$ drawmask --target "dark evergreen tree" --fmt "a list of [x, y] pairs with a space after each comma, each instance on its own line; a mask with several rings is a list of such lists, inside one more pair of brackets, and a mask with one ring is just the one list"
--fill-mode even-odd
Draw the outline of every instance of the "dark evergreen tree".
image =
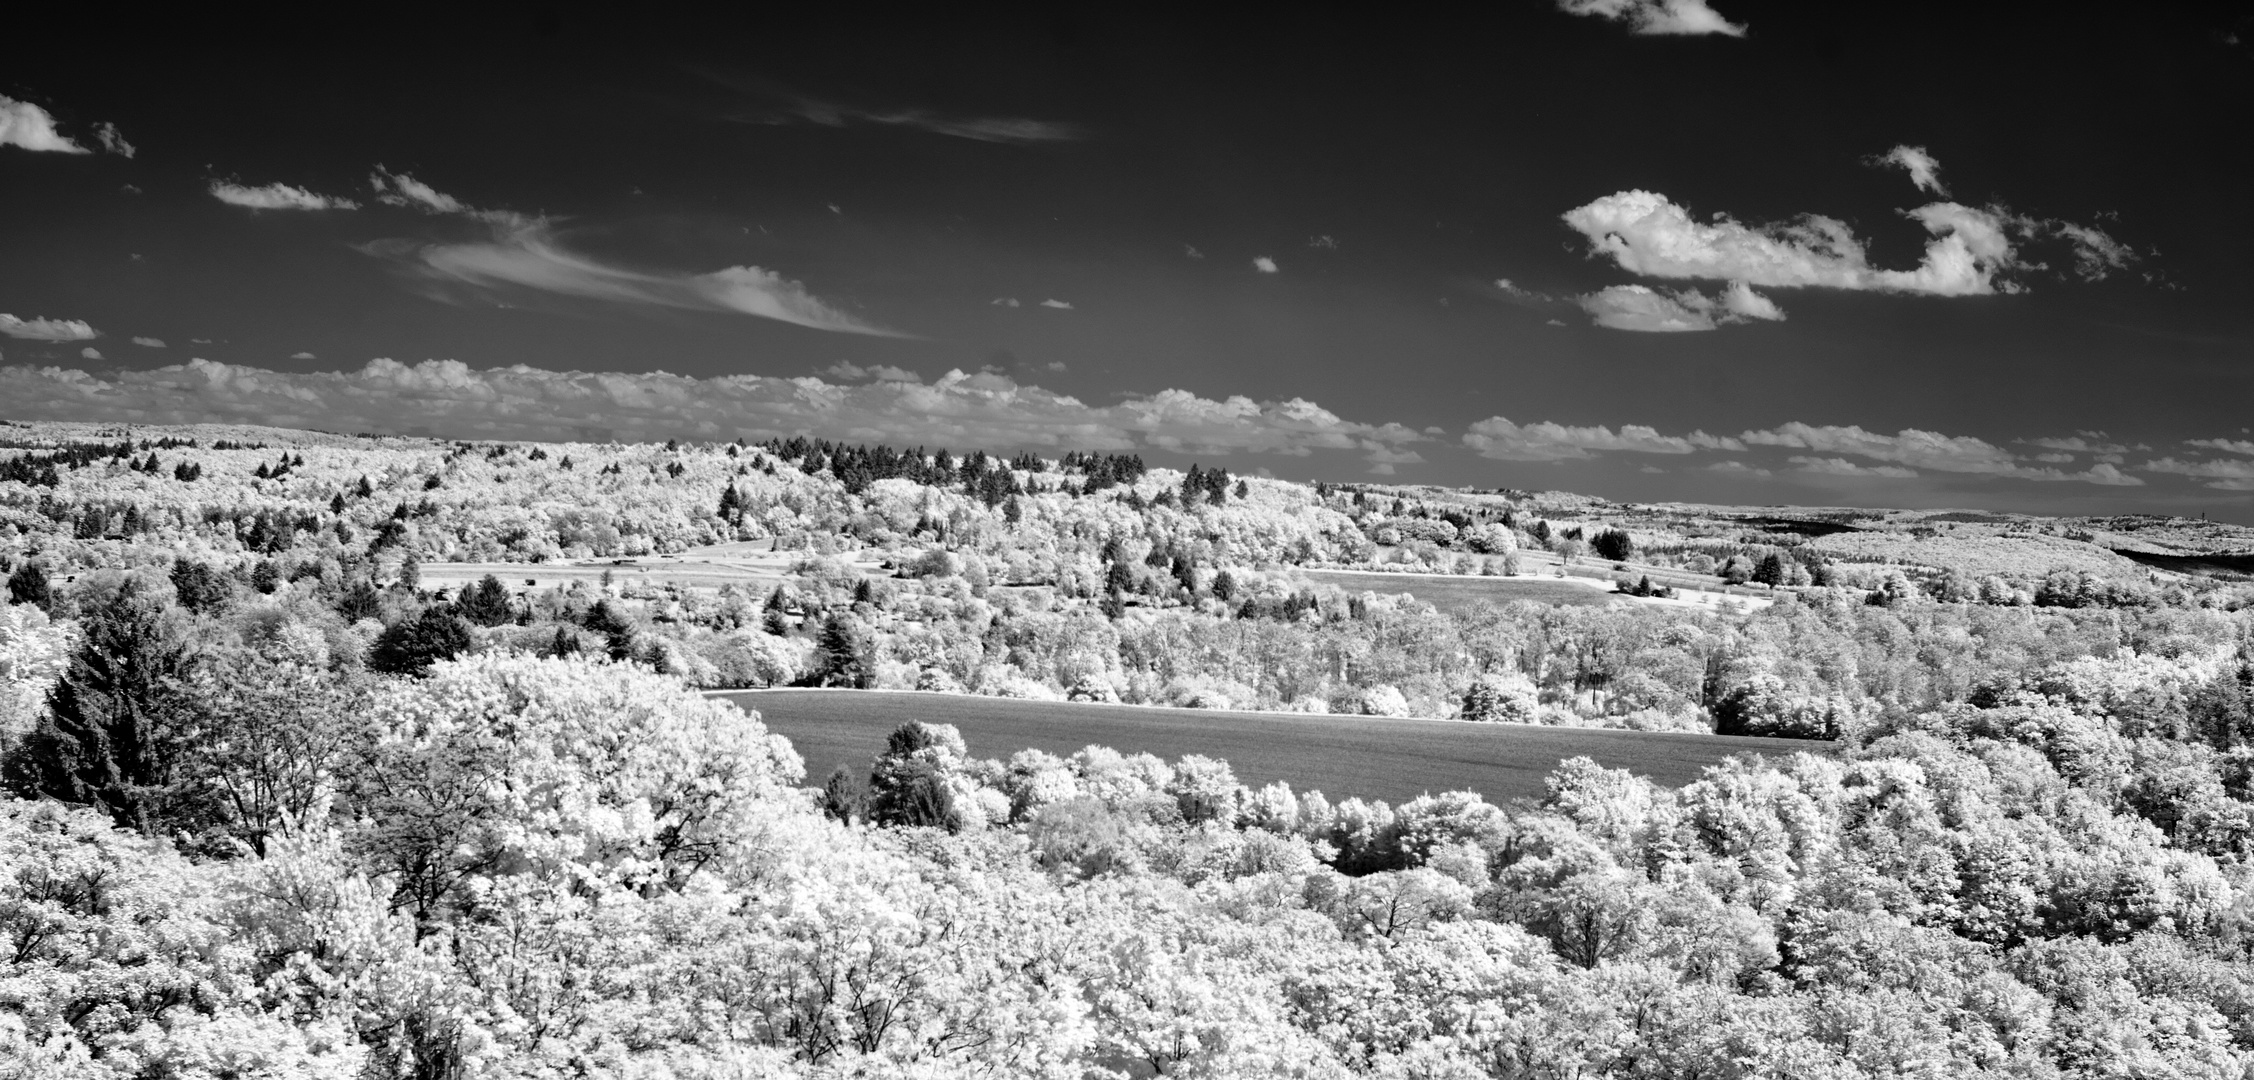
[[48, 573], [40, 563], [27, 561], [16, 569], [8, 578], [7, 585], [10, 602], [16, 604], [31, 604], [43, 610], [51, 610], [53, 602], [53, 592]]
[[1621, 562], [1630, 559], [1635, 551], [1631, 537], [1627, 532], [1617, 529], [1606, 529], [1598, 533], [1590, 540], [1591, 550], [1598, 558], [1613, 562]]
[[459, 614], [474, 624], [489, 627], [498, 626], [514, 620], [513, 604], [506, 586], [494, 575], [488, 574], [473, 586], [465, 587], [456, 606]]
[[212, 613], [223, 609], [234, 599], [234, 584], [226, 576], [210, 565], [200, 561], [182, 558], [175, 561], [169, 575], [178, 601], [186, 609], [199, 613]]
[[875, 649], [867, 632], [851, 614], [837, 613], [825, 620], [817, 636], [813, 668], [807, 679], [809, 685], [866, 689], [875, 684]]
[[385, 629], [371, 648], [368, 664], [374, 670], [389, 674], [420, 676], [434, 663], [461, 655], [472, 646], [470, 625], [443, 605], [434, 605], [425, 609], [415, 618], [402, 620]]
[[193, 660], [188, 641], [165, 624], [163, 601], [137, 579], [130, 579], [81, 614], [81, 638], [67, 669], [51, 693], [45, 715], [0, 767], [0, 780], [11, 793], [26, 799], [46, 798], [98, 808], [122, 826], [153, 834], [202, 825], [193, 794], [177, 783], [177, 767], [195, 734], [182, 686]]

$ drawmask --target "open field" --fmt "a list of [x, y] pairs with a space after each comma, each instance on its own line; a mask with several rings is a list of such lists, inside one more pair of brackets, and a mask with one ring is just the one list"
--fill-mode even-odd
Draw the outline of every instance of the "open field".
[[1256, 786], [1283, 779], [1297, 790], [1319, 789], [1335, 800], [1349, 795], [1399, 802], [1425, 792], [1472, 789], [1494, 801], [1543, 794], [1543, 778], [1560, 760], [1582, 754], [1673, 787], [1694, 780], [1704, 768], [1736, 753], [1829, 752], [1830, 743], [1708, 735], [1338, 716], [1312, 716], [1029, 701], [938, 694], [827, 690], [736, 691], [715, 696], [758, 711], [770, 729], [789, 738], [804, 758], [812, 784], [840, 764], [863, 774], [893, 728], [911, 719], [956, 725], [973, 756], [1003, 758], [1029, 746], [1065, 756], [1091, 743], [1173, 759], [1192, 752], [1229, 760], [1240, 782]]
[[1674, 607], [1710, 607], [1727, 599], [1747, 608], [1764, 607], [1773, 602], [1767, 597], [1686, 590], [1672, 600], [1632, 597], [1613, 592], [1611, 581], [1579, 576], [1524, 575], [1517, 577], [1497, 577], [1334, 570], [1300, 570], [1300, 577], [1354, 591], [1368, 590], [1384, 594], [1407, 593], [1453, 615], [1465, 612], [1480, 602], [1503, 603], [1511, 601], [1588, 606], [1628, 603], [1650, 604]]
[[[772, 541], [763, 540], [711, 545], [669, 554], [569, 560], [543, 563], [466, 563], [428, 562], [421, 565], [421, 579], [425, 588], [451, 588], [475, 582], [491, 573], [513, 590], [567, 586], [574, 581], [598, 582], [607, 571], [620, 584], [674, 585], [685, 588], [716, 589], [729, 584], [766, 589], [790, 577], [790, 567], [806, 556], [802, 551], [773, 552]], [[867, 573], [876, 568], [874, 559], [847, 559]]]

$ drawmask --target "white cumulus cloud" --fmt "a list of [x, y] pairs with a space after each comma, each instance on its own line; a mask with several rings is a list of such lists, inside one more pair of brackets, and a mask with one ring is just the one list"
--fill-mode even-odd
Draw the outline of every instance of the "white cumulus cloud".
[[96, 348], [90, 346], [80, 349], [80, 355], [83, 359], [92, 360], [100, 360], [104, 359], [102, 353]]
[[256, 188], [231, 181], [212, 181], [209, 190], [214, 197], [227, 204], [254, 210], [288, 210], [315, 211], [336, 209], [355, 210], [359, 204], [349, 199], [318, 194], [307, 189], [277, 182]]
[[1747, 32], [1744, 25], [1731, 23], [1710, 7], [1706, 0], [1558, 0], [1558, 8], [1568, 14], [1599, 17], [1625, 24], [1635, 33], [1646, 35], [1721, 35], [1741, 37]]
[[370, 186], [378, 192], [377, 201], [392, 206], [412, 206], [432, 213], [477, 214], [475, 210], [453, 197], [437, 191], [431, 186], [408, 175], [391, 173], [379, 164], [370, 175]]
[[1843, 221], [1811, 214], [1794, 223], [1754, 227], [1722, 216], [1705, 225], [1662, 194], [1633, 190], [1607, 196], [1567, 212], [1563, 220], [1589, 240], [1592, 254], [1609, 256], [1624, 270], [1651, 277], [1721, 280], [1770, 287], [1813, 287], [1906, 292], [1948, 296], [1975, 295], [1996, 292], [1995, 274], [2018, 266], [2005, 219], [1996, 213], [1943, 202], [1906, 212], [1935, 235], [1918, 267], [1910, 270], [1883, 270], [1870, 266], [1862, 244]]
[[95, 124], [96, 139], [106, 151], [130, 159], [135, 156], [136, 148], [126, 140], [113, 124], [105, 122]]
[[1273, 258], [1266, 256], [1259, 256], [1252, 259], [1252, 264], [1258, 272], [1266, 274], [1274, 274], [1279, 272], [1279, 267]]
[[[1742, 282], [1733, 282], [1712, 298], [1692, 288], [1665, 294], [1640, 285], [1613, 286], [1576, 299], [1598, 326], [1622, 330], [1649, 332], [1687, 332], [1711, 330], [1722, 324], [1753, 320], [1776, 321], [1784, 319], [1784, 313], [1777, 305]], [[1507, 290], [1518, 296], [1523, 291]]]
[[42, 317], [23, 319], [11, 314], [0, 313], [0, 334], [19, 339], [58, 342], [90, 340], [99, 336], [99, 332], [82, 320], [51, 319]]
[[1735, 440], [1719, 439], [1697, 431], [1688, 436], [1667, 436], [1645, 425], [1623, 425], [1616, 430], [1605, 426], [1569, 426], [1546, 421], [1521, 426], [1499, 415], [1471, 424], [1461, 441], [1485, 457], [1502, 460], [1531, 461], [1579, 460], [1594, 457], [1596, 452], [1613, 451], [1685, 455], [1699, 449], [1744, 449]]
[[866, 367], [847, 361], [838, 361], [821, 370], [821, 374], [846, 382], [856, 382], [869, 379], [881, 381], [919, 383], [923, 380], [914, 372], [895, 366], [887, 365], [873, 365]]
[[131, 339], [132, 343], [140, 346], [152, 348], [165, 348], [166, 344], [163, 340], [152, 337], [146, 337], [136, 336]]
[[1800, 472], [1832, 476], [1899, 478], [1911, 478], [1919, 475], [1914, 469], [1891, 465], [1866, 466], [1837, 457], [1792, 456], [1789, 461], [1798, 466]]
[[0, 95], [0, 146], [13, 146], [27, 151], [83, 154], [92, 152], [57, 131], [53, 117], [42, 106]]
[[1059, 310], [1074, 310], [1072, 303], [1052, 298], [1042, 301], [1039, 306]]
[[1921, 191], [1947, 198], [1948, 193], [1938, 176], [1940, 166], [1937, 160], [1922, 147], [1897, 145], [1885, 154], [1870, 159], [1872, 164], [1899, 167], [1907, 171], [1914, 186]]

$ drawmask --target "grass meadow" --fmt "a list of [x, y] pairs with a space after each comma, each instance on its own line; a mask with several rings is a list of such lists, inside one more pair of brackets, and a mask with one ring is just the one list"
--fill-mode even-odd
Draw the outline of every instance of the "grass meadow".
[[1478, 791], [1492, 801], [1543, 794], [1543, 778], [1561, 760], [1582, 754], [1674, 787], [1696, 779], [1704, 768], [1737, 753], [1829, 752], [1829, 743], [1691, 734], [1339, 716], [1313, 716], [1050, 702], [904, 692], [821, 690], [769, 690], [715, 695], [759, 713], [770, 730], [789, 738], [805, 760], [811, 784], [840, 764], [863, 774], [891, 730], [909, 720], [954, 724], [974, 756], [1001, 758], [1030, 747], [1065, 756], [1091, 744], [1174, 759], [1192, 753], [1227, 759], [1241, 782], [1255, 787], [1283, 779], [1299, 790], [1318, 789], [1334, 800], [1354, 795], [1397, 803], [1422, 793], [1464, 789]]

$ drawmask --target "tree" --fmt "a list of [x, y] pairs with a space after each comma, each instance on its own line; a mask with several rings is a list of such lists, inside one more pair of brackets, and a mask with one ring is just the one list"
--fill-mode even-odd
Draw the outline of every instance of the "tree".
[[232, 581], [209, 564], [196, 560], [175, 558], [170, 574], [176, 597], [181, 606], [198, 613], [214, 613], [226, 607], [234, 598], [234, 586]]
[[469, 624], [442, 605], [432, 605], [412, 619], [403, 619], [386, 628], [371, 647], [368, 666], [374, 670], [389, 674], [421, 676], [436, 662], [460, 656], [469, 650], [473, 641]]
[[52, 610], [53, 594], [48, 573], [39, 562], [28, 561], [17, 567], [7, 580], [10, 603], [35, 605], [43, 611]]
[[807, 681], [816, 686], [829, 686], [865, 689], [875, 684], [875, 657], [874, 644], [864, 626], [849, 613], [840, 612], [832, 615], [824, 622], [817, 636], [814, 663]]
[[870, 821], [882, 825], [960, 829], [965, 821], [951, 782], [967, 756], [959, 731], [951, 725], [935, 725], [909, 720], [888, 735], [886, 747], [873, 761], [867, 807]]
[[1773, 587], [1781, 585], [1785, 582], [1787, 575], [1784, 558], [1780, 553], [1771, 552], [1763, 557], [1752, 572], [1751, 580], [1756, 583]]
[[199, 826], [202, 818], [185, 792], [176, 788], [177, 768], [187, 746], [197, 738], [196, 719], [183, 697], [182, 686], [193, 660], [185, 635], [166, 618], [163, 602], [139, 577], [128, 577], [92, 602], [81, 619], [82, 640], [50, 696], [48, 713], [0, 767], [0, 781], [19, 798], [50, 798], [98, 808], [122, 826], [147, 833], [168, 832], [173, 825]]
[[498, 626], [511, 621], [514, 617], [513, 605], [506, 586], [494, 575], [488, 574], [473, 586], [465, 588], [456, 606], [458, 613], [474, 624], [489, 627]]
[[1617, 529], [1606, 529], [1596, 534], [1590, 541], [1591, 549], [1598, 558], [1613, 562], [1625, 562], [1632, 557], [1634, 550], [1632, 539], [1627, 532]]

